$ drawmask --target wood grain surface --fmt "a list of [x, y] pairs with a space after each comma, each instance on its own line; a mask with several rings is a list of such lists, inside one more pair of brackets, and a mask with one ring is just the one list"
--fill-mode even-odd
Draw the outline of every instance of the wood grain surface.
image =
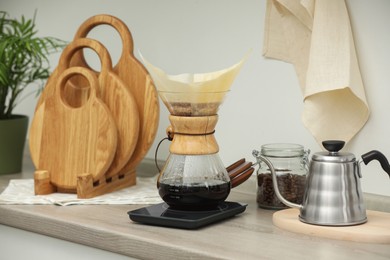
[[[245, 212], [230, 219], [196, 230], [185, 230], [145, 225], [134, 223], [128, 217], [127, 212], [147, 205], [79, 205], [64, 207], [45, 205], [0, 205], [0, 224], [7, 225], [45, 235], [70, 241], [114, 252], [139, 259], [243, 259], [247, 260], [256, 259], [298, 259], [302, 260], [323, 259], [351, 259], [358, 260], [377, 259], [386, 260], [390, 258], [390, 248], [388, 244], [366, 243], [330, 239], [290, 232], [272, 225], [272, 216], [275, 211], [258, 208], [256, 201], [256, 178], [251, 178], [230, 192], [228, 200], [241, 202], [249, 204]], [[22, 174], [0, 175], [0, 192], [7, 186], [10, 179], [21, 178], [33, 178], [34, 168], [30, 160], [26, 155]], [[383, 196], [378, 198], [366, 193], [365, 200], [369, 201], [375, 199], [379, 204], [373, 208], [389, 210], [390, 198]], [[147, 176], [150, 172], [149, 168], [154, 168], [154, 160], [146, 160], [147, 166], [144, 159], [139, 168], [139, 176]], [[42, 247], [48, 246], [42, 243]]]
[[[33, 161], [38, 171], [48, 171], [51, 181], [55, 186], [68, 191], [74, 191], [77, 187], [77, 177], [79, 174], [90, 173], [96, 181], [103, 176], [111, 164], [114, 157], [117, 145], [117, 132], [114, 120], [108, 108], [96, 95], [99, 83], [95, 75], [90, 71], [84, 68], [78, 67], [72, 67], [60, 74], [53, 94], [45, 99], [42, 104], [38, 107], [31, 125], [29, 142], [31, 155]], [[64, 97], [64, 88], [66, 81], [75, 75], [81, 75], [87, 79], [90, 85], [90, 95], [86, 103], [82, 106], [78, 108], [74, 108], [68, 105]]]
[[219, 147], [214, 136], [213, 132], [217, 123], [218, 119], [218, 115], [193, 117], [177, 116], [170, 115], [169, 119], [171, 123], [173, 133], [173, 139], [170, 145], [170, 152], [176, 154], [192, 155], [196, 155], [213, 154], [219, 152]]
[[[237, 201], [249, 204], [245, 212], [230, 219], [196, 230], [185, 230], [139, 224], [131, 221], [126, 212], [145, 206], [143, 205], [84, 205], [65, 207], [52, 206], [0, 205], [0, 223], [62, 239], [110, 251], [140, 259], [203, 259], [243, 259], [247, 260], [270, 259], [300, 259], [304, 260], [321, 259], [352, 259], [356, 260], [379, 259], [390, 259], [390, 250], [388, 244], [363, 243], [328, 239], [293, 233], [280, 229], [272, 224], [272, 215], [275, 211], [260, 209], [256, 206], [255, 194], [240, 192], [233, 189], [228, 200]], [[243, 186], [243, 190], [250, 191], [250, 186]]]
[[[117, 64], [114, 67], [114, 71], [125, 84], [134, 97], [137, 105], [140, 123], [138, 141], [135, 149], [131, 157], [120, 171], [122, 173], [133, 172], [149, 150], [155, 138], [159, 121], [159, 105], [158, 94], [150, 76], [144, 67], [135, 57], [133, 51], [134, 48], [132, 35], [129, 29], [123, 21], [111, 15], [102, 14], [94, 16], [86, 20], [79, 28], [74, 37], [74, 40], [86, 37], [92, 29], [100, 25], [107, 25], [113, 27], [120, 35], [122, 42], [122, 53]], [[72, 65], [88, 67], [82, 52], [77, 52], [72, 60]]]
[[345, 226], [337, 227], [313, 225], [307, 224], [298, 220], [299, 213], [299, 209], [287, 209], [273, 213], [273, 222], [276, 226], [289, 231], [302, 234], [333, 239], [354, 241], [359, 242], [390, 244], [390, 213], [367, 210], [367, 215], [368, 221], [364, 224], [352, 226]]
[[[118, 143], [114, 158], [109, 168], [106, 173], [106, 177], [111, 177], [117, 174], [124, 167], [131, 157], [134, 151], [138, 141], [139, 131], [139, 116], [137, 104], [135, 99], [122, 80], [113, 71], [111, 58], [107, 50], [102, 44], [95, 40], [83, 38], [71, 42], [64, 50], [60, 58], [58, 66], [49, 79], [38, 101], [38, 105], [54, 93], [55, 85], [61, 72], [70, 67], [77, 66], [71, 63], [72, 59], [86, 47], [96, 52], [101, 62], [101, 71], [96, 73], [99, 81], [97, 95], [108, 107], [112, 116], [113, 116], [118, 133]], [[65, 86], [65, 96], [69, 104], [74, 107], [80, 107], [85, 103], [89, 96], [88, 82], [82, 77], [75, 76], [71, 78]]]

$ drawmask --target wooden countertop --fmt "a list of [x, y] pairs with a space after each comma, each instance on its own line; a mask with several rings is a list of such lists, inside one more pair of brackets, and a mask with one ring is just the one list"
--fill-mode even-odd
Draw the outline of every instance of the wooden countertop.
[[[132, 222], [127, 215], [128, 211], [143, 206], [137, 205], [81, 205], [64, 207], [43, 205], [0, 205], [0, 223], [6, 225], [98, 248], [141, 259], [267, 259], [390, 259], [390, 245], [384, 244], [360, 243], [326, 239], [292, 233], [280, 229], [272, 225], [272, 217], [273, 211], [261, 209], [256, 206], [253, 183], [248, 182], [232, 190], [228, 200], [249, 203], [245, 212], [225, 221], [196, 230], [185, 230], [143, 225]], [[10, 175], [0, 175], [0, 191], [6, 187], [9, 179], [22, 178], [32, 178], [32, 166], [28, 164], [23, 173]]]

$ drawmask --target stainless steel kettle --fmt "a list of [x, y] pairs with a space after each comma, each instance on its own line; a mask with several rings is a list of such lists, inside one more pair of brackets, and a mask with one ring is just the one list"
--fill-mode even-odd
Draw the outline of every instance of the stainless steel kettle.
[[346, 142], [334, 140], [324, 141], [323, 145], [327, 152], [320, 152], [313, 154], [309, 167], [309, 172], [307, 176], [303, 201], [301, 205], [293, 203], [285, 199], [281, 194], [278, 188], [277, 181], [277, 176], [271, 162], [264, 157], [260, 158], [268, 165], [273, 177], [273, 184], [275, 192], [281, 202], [290, 207], [300, 208], [299, 219], [303, 222], [316, 225], [337, 226], [344, 226], [361, 224], [367, 222], [366, 210], [363, 201], [363, 196], [359, 178], [361, 178], [360, 163], [363, 162], [367, 165], [371, 160], [378, 160], [384, 170], [390, 175], [390, 166], [385, 156], [378, 151], [374, 150], [362, 155], [362, 161], [356, 159], [352, 153], [339, 152], [343, 147]]

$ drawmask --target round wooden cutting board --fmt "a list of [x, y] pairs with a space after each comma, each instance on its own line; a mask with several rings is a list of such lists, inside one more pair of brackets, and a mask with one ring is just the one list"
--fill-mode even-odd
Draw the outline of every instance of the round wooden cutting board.
[[[39, 100], [38, 105], [53, 94], [58, 78], [63, 71], [70, 67], [74, 67], [77, 65], [71, 65], [71, 61], [76, 54], [87, 48], [93, 50], [99, 56], [101, 63], [101, 72], [93, 72], [97, 75], [99, 83], [97, 90], [97, 95], [108, 107], [114, 119], [118, 132], [118, 142], [113, 161], [106, 173], [106, 177], [111, 177], [117, 174], [127, 163], [131, 157], [137, 145], [139, 133], [139, 115], [136, 101], [134, 97], [119, 77], [113, 71], [111, 58], [106, 48], [99, 42], [92, 39], [83, 38], [71, 42], [64, 50], [60, 58], [59, 64], [47, 82]], [[89, 89], [82, 86], [89, 86], [84, 77], [71, 77], [65, 88], [65, 95], [70, 104], [76, 107], [83, 105], [88, 98]]]
[[[118, 75], [135, 98], [137, 104], [140, 122], [138, 142], [134, 151], [131, 157], [119, 173], [124, 174], [135, 170], [150, 148], [155, 138], [157, 131], [159, 119], [159, 101], [157, 91], [148, 72], [145, 68], [135, 57], [133, 51], [134, 47], [131, 32], [123, 21], [113, 16], [104, 14], [94, 16], [86, 20], [79, 28], [75, 35], [74, 40], [87, 37], [88, 33], [94, 28], [100, 25], [107, 25], [113, 27], [120, 35], [122, 42], [122, 53], [117, 64], [113, 68], [114, 72]], [[72, 59], [71, 64], [76, 66], [89, 67], [82, 52], [77, 52]]]
[[[94, 181], [98, 180], [103, 177], [108, 168], [111, 164], [114, 157], [117, 144], [117, 131], [114, 120], [107, 106], [95, 95], [98, 87], [98, 81], [95, 75], [90, 71], [84, 68], [78, 67], [73, 67], [66, 70], [60, 75], [53, 95], [49, 96], [37, 109], [31, 125], [29, 140], [31, 157], [37, 170], [44, 170], [49, 172], [50, 176], [50, 181], [58, 188], [71, 192], [75, 192], [77, 187], [77, 177], [81, 174], [90, 174]], [[84, 76], [90, 84], [91, 89], [89, 98], [83, 106], [76, 108], [69, 106], [66, 102], [63, 95], [66, 82], [74, 75]]]
[[326, 238], [359, 242], [390, 244], [390, 213], [367, 210], [367, 215], [368, 221], [364, 224], [352, 226], [326, 226], [312, 225], [301, 222], [298, 217], [299, 213], [299, 209], [287, 209], [278, 211], [273, 214], [273, 224], [282, 229], [296, 233]]

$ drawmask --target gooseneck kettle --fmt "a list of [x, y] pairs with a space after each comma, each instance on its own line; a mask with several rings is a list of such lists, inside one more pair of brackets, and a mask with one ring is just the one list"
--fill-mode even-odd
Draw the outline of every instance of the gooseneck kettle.
[[276, 172], [271, 162], [264, 157], [260, 158], [267, 164], [272, 174], [275, 193], [282, 203], [288, 206], [300, 209], [300, 213], [299, 217], [300, 221], [310, 224], [330, 226], [345, 226], [361, 224], [367, 221], [366, 211], [363, 200], [363, 195], [360, 184], [361, 173], [360, 168], [360, 163], [363, 162], [367, 165], [371, 160], [378, 160], [385, 171], [390, 175], [390, 166], [387, 159], [381, 152], [374, 150], [362, 155], [362, 160], [357, 160], [352, 153], [340, 152], [346, 142], [335, 140], [323, 141], [323, 146], [327, 151], [313, 154], [309, 167], [303, 200], [301, 205], [290, 202], [283, 197], [278, 189]]

